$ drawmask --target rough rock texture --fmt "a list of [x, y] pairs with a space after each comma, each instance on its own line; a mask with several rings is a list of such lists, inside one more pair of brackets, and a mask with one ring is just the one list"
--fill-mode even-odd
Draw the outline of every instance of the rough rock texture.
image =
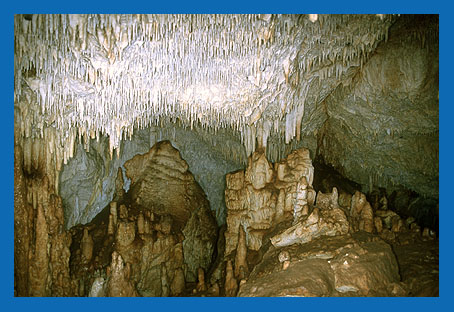
[[111, 265], [107, 268], [107, 275], [108, 277], [106, 287], [106, 295], [112, 297], [133, 297], [137, 296], [136, 290], [132, 284], [129, 279], [131, 272], [131, 267], [128, 263], [126, 266], [121, 256], [121, 255], [114, 251], [112, 254], [112, 261]]
[[[312, 188], [313, 174], [313, 168], [308, 149], [300, 149], [291, 153], [287, 158], [272, 166], [262, 152], [256, 152], [249, 156], [247, 170], [226, 174], [226, 181], [225, 199], [227, 208], [227, 229], [225, 233], [226, 247], [225, 255], [227, 256], [233, 251], [237, 249], [238, 238], [240, 234], [240, 227], [245, 231], [247, 248], [255, 251], [259, 250], [262, 244], [262, 238], [265, 232], [273, 227], [278, 222], [295, 215], [295, 210], [298, 214], [302, 214], [304, 205], [313, 204], [315, 200], [315, 192]], [[304, 184], [304, 196], [299, 196], [298, 188], [302, 189]]]
[[68, 264], [70, 255], [69, 248], [71, 241], [71, 235], [64, 230], [64, 223], [62, 201], [55, 191], [55, 178], [52, 159], [44, 140], [36, 139], [23, 141], [24, 151], [20, 146], [16, 132], [14, 151], [14, 264], [15, 296], [72, 296], [69, 278], [69, 268]]
[[[122, 196], [113, 195], [120, 201], [110, 203], [92, 222], [71, 228], [73, 239], [71, 265], [71, 277], [74, 282], [74, 291], [81, 296], [94, 295], [104, 293], [108, 296], [180, 296], [186, 291], [186, 283], [197, 281], [199, 271], [209, 271], [217, 235], [217, 226], [204, 193], [188, 170], [188, 165], [167, 140], [156, 144], [148, 153], [136, 156], [125, 163], [127, 177], [131, 182], [130, 189]], [[123, 180], [119, 169], [117, 181]], [[91, 245], [92, 257], [88, 258]]]
[[353, 68], [356, 75], [351, 85], [339, 88], [324, 102], [328, 117], [319, 134], [319, 152], [324, 158], [344, 175], [363, 186], [363, 192], [367, 189], [372, 190], [375, 185], [387, 188], [390, 193], [400, 185], [426, 196], [438, 199], [438, 118], [439, 114], [438, 101], [438, 39], [432, 37], [433, 32], [438, 32], [438, 16], [406, 15], [398, 19], [390, 29], [389, 40], [380, 44], [367, 63], [360, 67]]
[[[65, 223], [67, 228], [79, 224], [85, 224], [91, 221], [110, 201], [119, 199], [113, 198], [115, 194], [120, 194], [121, 190], [128, 191], [130, 184], [130, 180], [116, 181], [118, 170], [124, 170], [124, 163], [135, 155], [146, 153], [156, 142], [164, 140], [171, 140], [172, 144], [178, 149], [189, 166], [196, 180], [207, 195], [211, 205], [211, 209], [215, 212], [218, 224], [225, 224], [225, 205], [224, 201], [225, 173], [241, 168], [245, 158], [241, 144], [232, 140], [231, 136], [220, 131], [217, 137], [208, 137], [203, 129], [196, 128], [192, 131], [176, 126], [153, 127], [135, 131], [130, 140], [122, 141], [120, 155], [110, 159], [108, 143], [108, 139], [90, 140], [89, 150], [85, 151], [82, 144], [75, 144], [75, 154], [62, 169], [60, 180], [60, 192], [65, 209]], [[228, 156], [236, 155], [236, 159], [230, 159], [219, 150], [224, 145], [230, 146], [231, 150]]]
[[295, 244], [303, 244], [321, 236], [333, 236], [347, 234], [349, 230], [349, 224], [345, 215], [341, 209], [336, 207], [331, 209], [320, 209], [316, 206], [308, 217], [297, 223], [283, 232], [271, 238], [271, 241], [274, 246], [279, 247], [287, 246]]
[[357, 190], [353, 196], [351, 201], [351, 205], [350, 214], [352, 221], [352, 226], [354, 231], [362, 230], [371, 233], [374, 231], [374, 214], [372, 208], [370, 204], [367, 200], [365, 195]]
[[[281, 248], [270, 246], [264, 255], [262, 260], [254, 269], [246, 283], [240, 286], [238, 296], [302, 296], [306, 297], [323, 296], [401, 296], [406, 294], [400, 283], [399, 270], [396, 259], [390, 246], [380, 239], [369, 235], [352, 236], [347, 234], [333, 237], [318, 238], [304, 245], [298, 244]], [[284, 270], [280, 264], [282, 253], [287, 253], [290, 263]]]
[[211, 262], [214, 248], [216, 244], [217, 225], [210, 209], [209, 203], [200, 187], [188, 169], [188, 165], [181, 157], [178, 151], [167, 140], [158, 143], [146, 154], [136, 156], [125, 163], [126, 175], [131, 181], [130, 198], [133, 203], [139, 207], [150, 210], [154, 214], [162, 216], [170, 216], [177, 230], [181, 229], [184, 236], [183, 247], [186, 265], [185, 275], [187, 281], [196, 281], [198, 268], [208, 269]]

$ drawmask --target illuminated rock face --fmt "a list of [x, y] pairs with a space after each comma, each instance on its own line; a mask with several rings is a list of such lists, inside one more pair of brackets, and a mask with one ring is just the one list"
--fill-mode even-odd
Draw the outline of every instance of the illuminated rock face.
[[170, 216], [175, 228], [182, 231], [185, 238], [183, 242], [183, 250], [187, 266], [186, 277], [187, 281], [196, 281], [198, 268], [208, 269], [211, 262], [211, 258], [216, 244], [217, 225], [205, 195], [188, 168], [188, 164], [181, 157], [179, 152], [167, 141], [163, 141], [156, 144], [148, 153], [136, 156], [125, 163], [126, 175], [131, 180], [130, 199], [133, 204], [145, 210], [149, 210], [154, 214], [161, 216]]
[[[173, 296], [182, 295], [186, 289], [186, 283], [196, 282], [200, 272], [209, 271], [217, 238], [217, 224], [205, 195], [189, 170], [188, 164], [182, 159], [179, 152], [167, 141], [157, 142], [147, 153], [133, 157], [124, 164], [126, 177], [120, 169], [116, 181], [131, 180], [129, 191], [122, 195], [114, 194], [119, 202], [111, 202], [90, 224], [74, 226], [71, 230], [75, 242], [73, 254], [70, 265], [72, 274], [71, 278], [75, 282], [74, 292], [82, 296], [104, 293], [108, 296]], [[91, 258], [87, 260], [87, 255], [92, 251]], [[110, 270], [104, 270], [109, 264]]]
[[[263, 153], [255, 152], [249, 158], [247, 167], [245, 171], [239, 171], [226, 175], [226, 182], [227, 230], [225, 234], [226, 244], [226, 255], [237, 249], [237, 244], [241, 228], [245, 231], [247, 248], [257, 251], [262, 245], [262, 239], [264, 234], [278, 223], [295, 215], [295, 211], [302, 212], [304, 205], [314, 204], [315, 192], [312, 188], [313, 174], [314, 169], [307, 149], [300, 149], [293, 152], [285, 159], [273, 166], [267, 159]], [[304, 190], [297, 187], [304, 183]]]
[[[238, 296], [254, 297], [267, 296], [301, 296], [306, 297], [337, 296], [403, 296], [407, 295], [404, 284], [400, 282], [399, 269], [395, 256], [390, 246], [382, 240], [363, 234], [357, 236], [341, 235], [316, 239], [303, 245], [296, 245], [278, 248], [270, 248], [265, 254], [261, 264], [249, 277], [248, 281], [239, 288]], [[275, 269], [281, 266], [279, 262], [283, 252], [288, 254], [288, 264], [281, 269]], [[270, 267], [276, 268], [270, 271]]]
[[[60, 185], [59, 189], [65, 209], [66, 228], [79, 224], [85, 224], [91, 221], [110, 201], [115, 200], [114, 195], [129, 190], [131, 182], [126, 176], [123, 181], [115, 181], [119, 170], [125, 171], [124, 166], [125, 162], [138, 154], [144, 154], [157, 142], [163, 140], [170, 140], [175, 147], [179, 149], [182, 156], [189, 165], [191, 172], [206, 194], [212, 209], [215, 213], [218, 224], [225, 224], [225, 213], [224, 194], [225, 182], [224, 177], [225, 173], [242, 167], [243, 158], [245, 159], [241, 144], [233, 141], [231, 136], [219, 133], [217, 137], [211, 138], [202, 132], [200, 133], [179, 127], [168, 127], [160, 128], [154, 127], [137, 131], [133, 135], [131, 140], [127, 140], [122, 143], [122, 151], [120, 157], [111, 159], [108, 153], [108, 140], [102, 139], [98, 142], [92, 140], [89, 152], [84, 150], [82, 145], [75, 145], [75, 156], [63, 167], [60, 177]], [[226, 160], [227, 156], [222, 153], [221, 146], [230, 147], [229, 156], [236, 154], [235, 160]]]
[[[14, 156], [14, 231], [15, 296], [72, 296], [70, 280], [69, 267], [71, 237], [70, 233], [64, 231], [63, 208], [61, 200], [55, 191], [53, 170], [48, 170], [46, 159], [50, 157], [46, 152], [46, 144], [41, 140], [36, 140], [33, 144], [33, 154], [27, 156], [29, 160], [24, 159], [24, 155], [19, 145], [15, 145]], [[28, 161], [31, 165], [27, 166]]]

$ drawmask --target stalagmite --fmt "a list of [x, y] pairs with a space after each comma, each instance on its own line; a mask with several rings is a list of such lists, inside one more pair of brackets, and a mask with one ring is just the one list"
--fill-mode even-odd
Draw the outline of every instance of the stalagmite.
[[232, 266], [232, 262], [228, 259], [226, 266], [226, 271], [225, 290], [225, 295], [228, 297], [235, 297], [238, 289], [238, 284], [236, 279], [235, 279], [233, 270]]
[[181, 295], [185, 288], [185, 282], [184, 273], [182, 268], [177, 268], [177, 269], [175, 272], [173, 280], [171, 286], [171, 293], [175, 296]]
[[199, 268], [198, 271], [198, 281], [196, 287], [197, 292], [202, 292], [207, 290], [207, 288], [205, 282], [205, 274], [203, 268]]
[[114, 225], [118, 224], [117, 223], [117, 203], [115, 202], [111, 202], [110, 205], [110, 214], [112, 217], [113, 226]]
[[[242, 226], [240, 226], [239, 233], [238, 243], [237, 246], [235, 260], [235, 269], [234, 274], [236, 278], [240, 280], [245, 278], [245, 276], [241, 276], [241, 270], [244, 273], [248, 271], [248, 267], [246, 259], [247, 257], [246, 235], [246, 234]], [[243, 270], [240, 269], [243, 268]]]
[[92, 259], [94, 242], [90, 234], [89, 233], [87, 228], [84, 228], [84, 232], [83, 237], [81, 241], [81, 246], [82, 254], [86, 261], [90, 261]]

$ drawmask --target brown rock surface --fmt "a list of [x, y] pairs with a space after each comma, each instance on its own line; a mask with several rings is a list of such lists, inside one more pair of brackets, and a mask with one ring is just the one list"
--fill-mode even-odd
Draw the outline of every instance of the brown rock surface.
[[[197, 278], [197, 271], [199, 267], [207, 270], [210, 263], [215, 244], [217, 226], [214, 216], [210, 210], [209, 203], [203, 191], [189, 171], [187, 163], [182, 159], [179, 152], [167, 140], [156, 143], [148, 153], [136, 156], [125, 163], [126, 175], [131, 181], [130, 195], [132, 203], [137, 206], [150, 211], [154, 214], [162, 216], [170, 216], [173, 222], [172, 231], [182, 231], [185, 238], [183, 242], [184, 258], [186, 265], [185, 276], [187, 281], [195, 282]], [[163, 227], [160, 231], [167, 232]], [[161, 227], [166, 225], [162, 222]]]
[[294, 151], [285, 159], [274, 165], [275, 171], [262, 152], [255, 152], [249, 158], [247, 167], [245, 171], [238, 171], [226, 175], [226, 185], [225, 196], [227, 212], [226, 222], [228, 227], [225, 233], [226, 247], [225, 256], [229, 255], [237, 248], [240, 225], [245, 231], [248, 250], [258, 251], [262, 245], [264, 234], [275, 226], [278, 222], [306, 215], [308, 211], [307, 205], [315, 204], [315, 192], [312, 187], [314, 169], [307, 148]]
[[[348, 234], [331, 237], [319, 238], [303, 245], [297, 244], [281, 248], [269, 247], [260, 263], [255, 267], [245, 284], [240, 286], [238, 296], [366, 296], [395, 296], [393, 289], [400, 286], [399, 281], [398, 266], [394, 255], [389, 245], [374, 236], [365, 234], [352, 236]], [[284, 253], [288, 253], [285, 259], [290, 258], [288, 267], [284, 270], [279, 263]]]
[[55, 155], [49, 154], [45, 140], [36, 138], [23, 139], [21, 147], [15, 134], [14, 159], [14, 259], [15, 296], [72, 296], [68, 264], [70, 255], [69, 248], [71, 241], [70, 235], [63, 230], [64, 224], [62, 201], [56, 192], [58, 172], [54, 171]]

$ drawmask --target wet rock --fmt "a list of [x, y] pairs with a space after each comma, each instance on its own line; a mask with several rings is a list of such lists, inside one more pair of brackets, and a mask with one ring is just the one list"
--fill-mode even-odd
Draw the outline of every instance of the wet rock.
[[226, 175], [226, 183], [225, 198], [227, 210], [227, 215], [226, 219], [227, 229], [225, 233], [226, 245], [225, 256], [230, 255], [237, 247], [240, 227], [244, 229], [246, 234], [246, 243], [248, 250], [258, 251], [263, 243], [263, 235], [278, 223], [292, 217], [296, 220], [307, 215], [309, 211], [309, 206], [315, 203], [315, 192], [312, 187], [313, 175], [313, 166], [307, 149], [300, 149], [292, 152], [284, 159], [272, 166], [266, 159], [264, 153], [258, 151], [249, 157], [247, 171], [239, 171]]
[[301, 221], [287, 229], [281, 233], [271, 238], [271, 243], [276, 247], [289, 246], [295, 244], [303, 244], [311, 241], [311, 240], [321, 236], [332, 236], [346, 234], [349, 229], [349, 224], [344, 213], [340, 208], [322, 209], [315, 207], [310, 215], [305, 220]]
[[104, 297], [105, 295], [105, 281], [103, 277], [97, 277], [93, 282], [88, 296], [91, 297]]

